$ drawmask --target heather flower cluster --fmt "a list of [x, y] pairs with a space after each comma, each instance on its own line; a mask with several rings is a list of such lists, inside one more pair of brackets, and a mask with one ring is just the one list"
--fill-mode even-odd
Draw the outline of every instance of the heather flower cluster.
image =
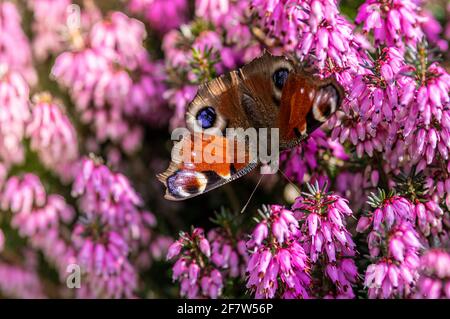
[[298, 298], [309, 299], [308, 288], [310, 284], [309, 265], [309, 261], [304, 249], [297, 239], [297, 234], [299, 231], [299, 225], [298, 221], [294, 216], [293, 212], [278, 205], [271, 205], [260, 212], [261, 220], [255, 228], [250, 239], [247, 244], [250, 250], [250, 257], [247, 268], [248, 278], [246, 287], [252, 290], [256, 298], [272, 298], [279, 297], [287, 299]]
[[356, 23], [363, 24], [363, 32], [373, 32], [375, 44], [385, 44], [391, 46], [401, 45], [415, 43], [423, 37], [423, 31], [420, 26], [424, 19], [420, 14], [420, 8], [416, 1], [396, 1], [372, 0], [374, 1], [367, 1], [361, 6], [355, 19]]
[[[421, 298], [450, 299], [450, 77], [449, 72], [450, 6], [441, 1], [399, 0], [134, 0], [118, 1], [80, 0], [0, 0], [0, 298], [277, 298], [292, 299]], [[339, 109], [297, 146], [281, 152], [277, 174], [260, 177], [254, 172], [188, 201], [169, 202], [164, 197], [164, 189], [155, 176], [166, 168], [171, 156], [170, 131], [186, 125], [186, 108], [203, 83], [243, 66], [265, 52], [288, 56], [320, 78], [334, 77], [345, 90]], [[242, 92], [239, 86], [236, 91], [258, 97], [259, 92]]]
[[89, 286], [79, 291], [82, 297], [133, 297], [137, 284], [137, 274], [135, 269], [128, 258], [132, 247], [137, 251], [140, 245], [150, 245], [149, 233], [155, 224], [154, 216], [149, 212], [142, 209], [142, 200], [134, 190], [126, 177], [119, 173], [112, 172], [96, 158], [84, 158], [79, 165], [79, 172], [73, 184], [72, 196], [79, 198], [79, 208], [83, 212], [73, 230], [72, 237], [79, 262], [88, 277]]
[[315, 186], [309, 185], [309, 192], [297, 198], [293, 206], [297, 217], [302, 222], [301, 233], [301, 239], [306, 251], [309, 255], [312, 264], [313, 284], [316, 296], [328, 298], [355, 298], [352, 285], [356, 283], [358, 274], [354, 259], [356, 251], [352, 237], [346, 226], [346, 217], [354, 216], [345, 199], [337, 195], [326, 192], [326, 187], [321, 189], [317, 182]]
[[412, 222], [414, 212], [412, 204], [403, 197], [384, 193], [380, 191], [378, 195], [373, 194], [370, 198], [370, 205], [375, 208], [374, 212], [369, 212], [367, 216], [362, 216], [358, 222], [357, 231], [363, 232], [368, 230], [367, 243], [372, 263], [366, 269], [364, 284], [368, 289], [369, 298], [378, 298], [409, 297], [414, 292], [413, 288], [418, 277], [418, 268], [420, 263], [419, 254], [422, 247], [418, 234]]
[[32, 247], [42, 252], [53, 266], [56, 267], [61, 278], [64, 278], [67, 266], [74, 261], [74, 252], [71, 246], [63, 236], [65, 225], [72, 223], [75, 217], [75, 209], [60, 195], [47, 193], [39, 177], [31, 173], [27, 173], [22, 176], [12, 176], [5, 183], [2, 189], [1, 200], [1, 209], [4, 211], [10, 211], [12, 215], [10, 224], [12, 228], [17, 230], [19, 236], [27, 239]]
[[206, 234], [202, 228], [193, 228], [190, 234], [181, 231], [178, 239], [168, 247], [167, 260], [177, 259], [172, 268], [172, 280], [180, 282], [180, 296], [190, 298], [212, 298], [225, 297], [236, 288], [235, 282], [240, 282], [244, 280], [249, 256], [245, 241], [238, 227], [238, 217], [223, 208], [212, 221], [219, 226], [212, 229]]
[[287, 176], [298, 183], [301, 184], [312, 179], [319, 180], [326, 180], [327, 173], [331, 166], [342, 166], [343, 161], [348, 160], [349, 158], [341, 144], [326, 136], [325, 132], [319, 129], [312, 133], [310, 137], [300, 146], [282, 153], [280, 159], [281, 162], [284, 167], [284, 171]]
[[150, 114], [156, 112], [160, 108], [164, 76], [161, 72], [161, 67], [158, 63], [151, 60], [143, 44], [146, 34], [144, 24], [136, 19], [130, 18], [121, 12], [112, 12], [107, 17], [93, 22], [86, 31], [79, 27], [74, 27], [68, 44], [71, 50], [62, 52], [56, 59], [52, 71], [52, 75], [59, 84], [68, 89], [80, 115], [80, 120], [91, 127], [95, 135], [97, 143], [103, 143], [110, 140], [125, 152], [132, 153], [139, 147], [143, 132], [143, 127], [137, 123], [135, 119], [152, 120]]
[[31, 120], [28, 124], [25, 131], [26, 136], [30, 139], [30, 149], [37, 152], [42, 163], [48, 168], [53, 170], [64, 178], [68, 179], [72, 178], [71, 173], [71, 168], [73, 164], [79, 157], [78, 144], [76, 132], [74, 127], [62, 108], [61, 104], [57, 102], [47, 93], [36, 94], [32, 99], [34, 105], [31, 106]]
[[450, 282], [449, 280], [450, 274], [448, 266], [450, 255], [447, 251], [439, 249], [432, 249], [425, 253], [421, 258], [421, 264], [420, 268], [421, 276], [418, 283], [418, 288], [417, 297], [427, 299], [450, 299]]
[[190, 299], [203, 297], [216, 298], [222, 294], [224, 284], [221, 272], [213, 265], [209, 265], [211, 257], [211, 248], [208, 240], [205, 236], [202, 228], [194, 228], [191, 234], [181, 233], [180, 238], [171, 245], [168, 250], [167, 259], [178, 258], [173, 268], [172, 280], [180, 282], [180, 296], [189, 298]]
[[29, 88], [24, 78], [18, 72], [10, 70], [6, 64], [0, 64], [0, 102], [2, 106], [0, 121], [1, 138], [0, 139], [0, 157], [3, 165], [8, 167], [14, 164], [21, 163], [24, 159], [24, 147], [22, 143], [25, 136], [25, 130], [26, 124], [29, 120], [31, 111], [28, 103], [29, 93]]

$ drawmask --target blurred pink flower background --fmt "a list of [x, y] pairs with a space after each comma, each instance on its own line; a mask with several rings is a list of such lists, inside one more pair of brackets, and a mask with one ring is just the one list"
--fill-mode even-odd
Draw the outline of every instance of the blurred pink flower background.
[[[447, 49], [450, 38], [450, 6], [443, 1], [398, 0], [174, 0], [80, 1], [60, 0], [0, 1], [0, 297], [25, 298], [288, 298], [450, 298], [450, 57]], [[248, 199], [258, 177], [253, 174], [194, 200], [173, 204], [163, 199], [163, 189], [154, 176], [165, 168], [170, 157], [170, 130], [184, 125], [185, 110], [200, 84], [260, 57], [264, 49], [277, 55], [288, 54], [316, 68], [319, 77], [335, 77], [347, 92], [341, 108], [300, 146], [281, 153], [281, 173], [264, 180], [243, 215], [238, 213]], [[66, 282], [73, 265], [80, 267], [80, 288], [70, 288]]]

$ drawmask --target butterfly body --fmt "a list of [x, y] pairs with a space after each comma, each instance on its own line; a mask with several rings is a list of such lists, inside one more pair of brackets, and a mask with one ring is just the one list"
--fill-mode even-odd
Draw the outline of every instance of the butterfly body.
[[[226, 129], [255, 129], [272, 128], [279, 129], [279, 150], [288, 149], [302, 142], [312, 131], [320, 126], [339, 106], [343, 97], [343, 88], [333, 79], [319, 79], [310, 72], [304, 70], [299, 62], [283, 56], [274, 56], [266, 51], [261, 57], [254, 60], [240, 69], [232, 71], [200, 86], [196, 96], [187, 108], [186, 119], [187, 128], [192, 133], [175, 143], [172, 153], [172, 160], [168, 169], [157, 177], [167, 188], [165, 198], [172, 200], [183, 200], [209, 191], [248, 173], [259, 163], [250, 151], [251, 144], [240, 152], [245, 154], [236, 154], [235, 141], [226, 136]], [[216, 162], [203, 161], [205, 147], [210, 147], [205, 154], [219, 158]]]

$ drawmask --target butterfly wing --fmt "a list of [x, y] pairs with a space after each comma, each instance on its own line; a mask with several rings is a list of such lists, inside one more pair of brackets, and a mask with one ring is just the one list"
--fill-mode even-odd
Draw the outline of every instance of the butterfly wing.
[[197, 95], [189, 105], [186, 114], [186, 123], [190, 133], [182, 137], [173, 147], [171, 162], [167, 170], [156, 177], [166, 186], [166, 198], [172, 200], [181, 200], [191, 198], [225, 184], [246, 174], [257, 166], [256, 159], [251, 156], [250, 145], [246, 144], [244, 148], [239, 148], [236, 144], [238, 140], [234, 137], [226, 137], [225, 128], [248, 128], [252, 125], [240, 106], [241, 96], [240, 88], [241, 84], [241, 79], [238, 71], [233, 71], [200, 86]]
[[336, 80], [331, 78], [327, 79], [320, 79], [306, 72], [300, 70], [290, 75], [283, 88], [279, 112], [276, 126], [280, 128], [280, 148], [285, 149], [290, 148], [298, 144], [309, 136], [314, 130], [318, 128], [339, 108], [343, 98], [344, 90]]
[[290, 148], [302, 142], [312, 132], [323, 124], [340, 106], [344, 93], [343, 89], [334, 78], [322, 79], [315, 76], [315, 70], [305, 70], [301, 64], [294, 59], [283, 56], [274, 56], [266, 51], [263, 56], [242, 67], [239, 71], [241, 82], [239, 86], [239, 97], [241, 102], [239, 106], [240, 114], [244, 113], [251, 127], [259, 128], [263, 127], [270, 128], [279, 128], [280, 150]]
[[282, 95], [282, 87], [276, 84], [278, 79], [276, 76], [281, 70], [281, 75], [287, 76], [295, 70], [295, 62], [283, 56], [273, 56], [267, 50], [261, 57], [242, 67], [240, 71], [242, 82], [240, 87], [241, 95], [241, 107], [245, 113], [247, 118], [251, 120], [251, 126], [257, 128], [273, 128], [277, 127], [277, 116], [280, 110], [281, 99]]

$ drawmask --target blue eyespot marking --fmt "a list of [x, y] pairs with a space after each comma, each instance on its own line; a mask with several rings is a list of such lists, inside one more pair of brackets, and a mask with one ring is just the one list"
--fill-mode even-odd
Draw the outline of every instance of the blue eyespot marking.
[[207, 129], [213, 126], [215, 122], [216, 118], [216, 113], [213, 107], [209, 106], [207, 106], [198, 111], [196, 118], [197, 122], [203, 129]]
[[289, 70], [285, 68], [280, 68], [273, 73], [273, 80], [275, 87], [276, 87], [281, 90], [283, 87], [287, 79], [289, 74]]

